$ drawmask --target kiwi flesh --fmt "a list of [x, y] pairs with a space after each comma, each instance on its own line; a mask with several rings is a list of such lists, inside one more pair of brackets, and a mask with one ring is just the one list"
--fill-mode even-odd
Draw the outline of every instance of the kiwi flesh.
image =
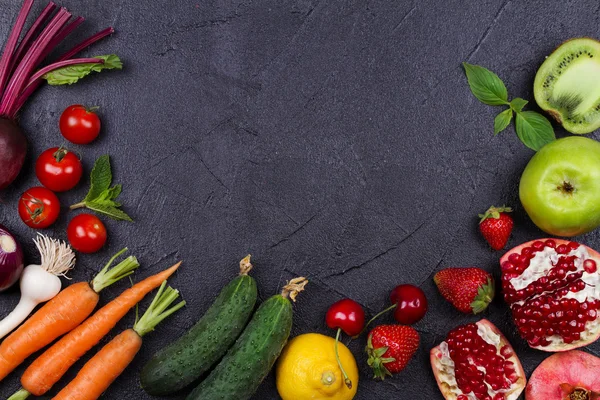
[[584, 134], [592, 132], [600, 127], [600, 42], [590, 38], [577, 38], [564, 42], [546, 59], [537, 72], [534, 84], [534, 94], [537, 104], [563, 125], [567, 131], [577, 134]]

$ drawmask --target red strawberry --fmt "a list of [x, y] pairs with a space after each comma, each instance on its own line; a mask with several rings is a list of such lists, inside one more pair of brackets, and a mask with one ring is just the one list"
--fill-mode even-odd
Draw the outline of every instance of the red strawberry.
[[485, 310], [494, 297], [495, 291], [493, 277], [487, 272], [478, 268], [471, 267], [469, 268], [450, 268], [439, 271], [434, 277], [434, 281], [444, 298], [454, 305], [460, 312], [477, 314]]
[[510, 207], [496, 207], [492, 206], [487, 210], [485, 214], [479, 214], [480, 219], [479, 227], [483, 236], [494, 250], [500, 250], [505, 247], [513, 228], [514, 223], [512, 218], [508, 213], [513, 211]]
[[368, 338], [368, 344], [366, 348], [368, 356], [368, 363], [374, 372], [374, 378], [385, 379], [386, 375], [391, 375], [399, 372], [404, 369], [419, 347], [419, 335], [417, 331], [411, 327], [400, 325], [381, 325], [370, 331]]

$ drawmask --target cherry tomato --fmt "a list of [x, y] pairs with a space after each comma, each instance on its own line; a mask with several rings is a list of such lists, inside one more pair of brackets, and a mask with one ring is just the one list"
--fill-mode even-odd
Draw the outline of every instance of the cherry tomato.
[[64, 110], [60, 118], [59, 125], [60, 130], [63, 136], [69, 141], [76, 144], [88, 144], [98, 137], [101, 127], [101, 123], [99, 117], [95, 112], [95, 108], [87, 108], [81, 105], [71, 105]]
[[326, 315], [326, 322], [329, 328], [336, 329], [340, 329], [348, 335], [353, 336], [360, 334], [364, 326], [365, 320], [365, 313], [361, 305], [350, 299], [343, 299], [330, 306]]
[[101, 220], [92, 214], [83, 213], [76, 216], [70, 221], [67, 230], [67, 237], [72, 247], [78, 251], [84, 253], [92, 253], [96, 252], [102, 248], [106, 242], [107, 238], [107, 232], [105, 227]]
[[420, 288], [409, 284], [404, 284], [398, 286], [391, 291], [390, 298], [391, 302], [396, 305], [394, 312], [394, 317], [396, 321], [402, 324], [409, 325], [413, 324], [421, 320], [427, 312], [428, 304], [425, 294]]
[[39, 229], [43, 229], [52, 225], [58, 218], [60, 211], [60, 202], [56, 195], [50, 190], [44, 187], [32, 187], [23, 193], [19, 201], [18, 208], [19, 216], [28, 227]]
[[82, 165], [78, 157], [73, 153], [61, 147], [54, 147], [45, 151], [38, 157], [35, 168], [38, 179], [45, 187], [55, 192], [60, 192], [67, 191], [75, 187], [81, 178], [83, 173]]

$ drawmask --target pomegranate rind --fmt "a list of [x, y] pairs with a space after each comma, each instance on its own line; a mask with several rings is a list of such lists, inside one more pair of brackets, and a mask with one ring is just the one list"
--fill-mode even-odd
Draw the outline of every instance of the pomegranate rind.
[[579, 350], [574, 350], [566, 352], [557, 353], [545, 359], [534, 371], [527, 386], [525, 396], [526, 400], [563, 400], [565, 395], [560, 385], [564, 383], [598, 393], [600, 392], [600, 358], [594, 356]]
[[[564, 352], [587, 346], [600, 338], [600, 323], [596, 323], [595, 326], [591, 326], [587, 325], [586, 328], [590, 329], [587, 333], [586, 338], [569, 344], [565, 343], [552, 343], [546, 346], [533, 346], [528, 343], [531, 348], [547, 352]], [[505, 253], [500, 260], [500, 265], [505, 262], [512, 253], [521, 253], [522, 249], [527, 247], [531, 247], [534, 242], [539, 241], [544, 242], [548, 240], [553, 240], [556, 244], [558, 246], [562, 244], [567, 245], [573, 241], [555, 238], [541, 238], [527, 242], [513, 248]], [[579, 243], [581, 245], [585, 247], [591, 258], [595, 260], [600, 266], [600, 253], [589, 247]], [[600, 313], [597, 320], [600, 319]]]
[[[492, 323], [485, 318], [476, 323], [479, 326], [487, 326], [489, 329], [500, 337], [500, 342], [499, 349], [506, 345], [511, 349], [513, 354], [508, 360], [513, 362], [518, 379], [514, 384], [510, 391], [505, 393], [506, 400], [517, 400], [525, 388], [527, 383], [525, 373], [519, 359], [514, 350], [506, 338], [498, 328]], [[440, 391], [446, 400], [456, 400], [458, 395], [452, 391], [450, 385], [441, 378], [443, 367], [440, 361], [442, 352], [439, 344], [430, 351], [430, 362], [432, 367], [433, 373]]]

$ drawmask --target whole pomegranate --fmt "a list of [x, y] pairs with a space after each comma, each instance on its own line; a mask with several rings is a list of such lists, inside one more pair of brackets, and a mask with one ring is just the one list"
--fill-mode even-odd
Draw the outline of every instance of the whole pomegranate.
[[446, 400], [516, 400], [524, 389], [526, 384], [525, 374], [520, 362], [513, 349], [501, 332], [490, 322], [484, 319], [476, 323], [460, 326], [450, 332], [446, 340], [431, 350], [430, 359], [433, 371], [440, 390]]
[[511, 250], [501, 258], [502, 282], [505, 300], [510, 306], [514, 320], [520, 334], [532, 348], [551, 352], [566, 351], [592, 343], [600, 337], [600, 254], [588, 247], [575, 242], [558, 239], [541, 239], [525, 243]]
[[526, 389], [526, 400], [592, 400], [600, 398], [600, 358], [578, 350], [574, 350], [552, 355], [542, 362], [532, 374]]

